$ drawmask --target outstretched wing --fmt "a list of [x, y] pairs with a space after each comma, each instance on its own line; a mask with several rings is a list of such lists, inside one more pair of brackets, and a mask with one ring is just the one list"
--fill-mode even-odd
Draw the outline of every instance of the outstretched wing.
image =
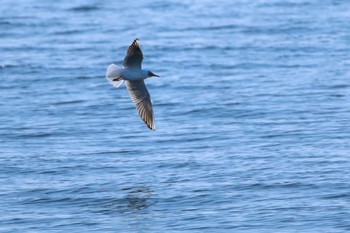
[[143, 59], [143, 55], [139, 39], [135, 39], [131, 45], [129, 47], [127, 51], [127, 53], [124, 59], [123, 65], [124, 67], [133, 68], [137, 68], [141, 69], [141, 64]]
[[132, 100], [133, 101], [135, 105], [139, 115], [144, 122], [151, 130], [155, 130], [156, 128], [153, 111], [151, 98], [143, 80], [139, 80], [135, 81], [126, 81], [126, 85]]

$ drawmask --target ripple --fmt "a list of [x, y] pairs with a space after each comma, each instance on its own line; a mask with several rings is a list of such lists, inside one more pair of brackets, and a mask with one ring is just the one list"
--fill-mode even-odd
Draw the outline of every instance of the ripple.
[[81, 5], [79, 6], [73, 7], [68, 10], [79, 12], [85, 12], [96, 11], [100, 9], [101, 8], [95, 5]]

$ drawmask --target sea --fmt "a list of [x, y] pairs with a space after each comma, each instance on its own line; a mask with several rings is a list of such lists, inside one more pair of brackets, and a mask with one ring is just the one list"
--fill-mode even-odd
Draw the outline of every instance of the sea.
[[[118, 1], [78, 0], [1, 0], [0, 9], [0, 233], [71, 232], [115, 232], [128, 233], [169, 232], [318, 233], [350, 232], [350, 0], [183, 0]], [[140, 39], [144, 55], [143, 67], [161, 76], [144, 81], [152, 98], [157, 131], [150, 131], [139, 117], [124, 85], [117, 89], [109, 84], [105, 78], [107, 66], [112, 63], [121, 66], [128, 47], [136, 37]]]

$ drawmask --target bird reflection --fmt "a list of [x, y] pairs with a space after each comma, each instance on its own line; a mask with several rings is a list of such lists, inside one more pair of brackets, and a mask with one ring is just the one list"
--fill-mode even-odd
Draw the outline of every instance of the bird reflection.
[[146, 209], [156, 203], [156, 201], [152, 201], [153, 192], [150, 188], [146, 187], [140, 187], [136, 188], [131, 188], [128, 192], [125, 199], [128, 201], [127, 208], [127, 209], [132, 210], [141, 210]]

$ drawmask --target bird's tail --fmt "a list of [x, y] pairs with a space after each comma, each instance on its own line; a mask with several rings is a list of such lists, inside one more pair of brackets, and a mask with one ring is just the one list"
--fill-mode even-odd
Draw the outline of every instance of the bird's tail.
[[122, 74], [122, 69], [116, 65], [114, 64], [110, 64], [107, 69], [106, 77], [109, 83], [115, 87], [117, 88], [123, 83]]

